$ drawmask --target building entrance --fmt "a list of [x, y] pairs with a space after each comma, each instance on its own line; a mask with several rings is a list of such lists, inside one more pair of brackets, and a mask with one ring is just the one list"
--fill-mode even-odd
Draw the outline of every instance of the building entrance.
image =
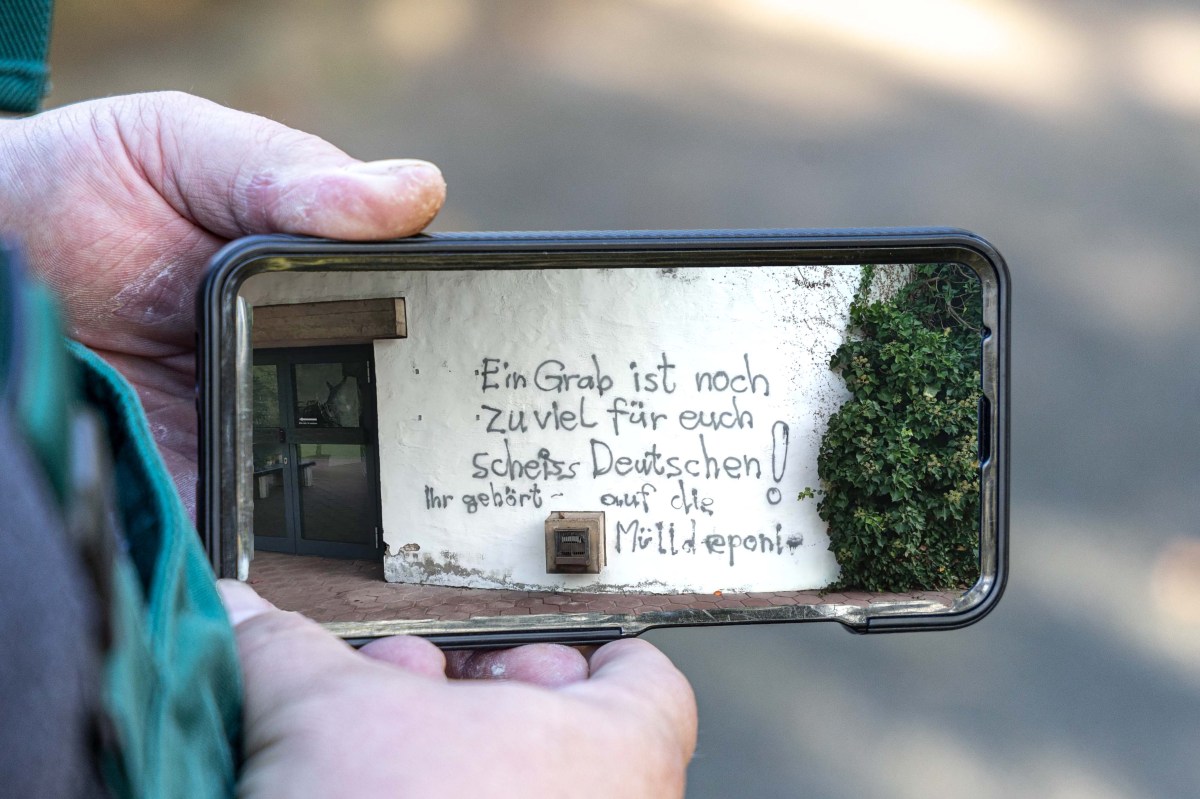
[[381, 556], [376, 407], [373, 354], [371, 345], [255, 349], [253, 369], [253, 473], [255, 549], [287, 553], [348, 558], [377, 559]]

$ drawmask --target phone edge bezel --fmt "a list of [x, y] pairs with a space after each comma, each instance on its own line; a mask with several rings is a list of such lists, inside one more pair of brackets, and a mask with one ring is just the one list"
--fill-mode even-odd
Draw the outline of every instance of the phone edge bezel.
[[[978, 600], [960, 612], [857, 617], [858, 614], [799, 613], [773, 619], [757, 613], [756, 618], [694, 621], [656, 621], [629, 623], [629, 617], [612, 617], [608, 623], [500, 630], [433, 630], [419, 633], [447, 648], [509, 645], [539, 641], [597, 642], [636, 635], [654, 628], [834, 620], [854, 632], [867, 633], [962, 628], [978, 621], [992, 611], [1003, 593], [1008, 577], [1010, 280], [1005, 260], [989, 242], [972, 232], [951, 228], [796, 230], [510, 232], [434, 234], [387, 242], [355, 243], [286, 235], [253, 236], [231, 242], [213, 257], [197, 297], [197, 410], [200, 416], [199, 449], [200, 481], [197, 488], [197, 525], [217, 575], [236, 574], [236, 555], [231, 544], [236, 536], [221, 536], [220, 491], [210, 491], [209, 475], [220, 475], [222, 438], [233, 434], [205, 422], [220, 418], [233, 395], [221, 389], [221, 377], [235, 357], [220, 333], [223, 317], [230, 313], [230, 280], [240, 284], [247, 266], [262, 259], [313, 256], [352, 258], [383, 254], [489, 253], [493, 254], [633, 252], [640, 251], [663, 253], [752, 249], [836, 252], [841, 263], [854, 261], [853, 252], [921, 249], [960, 250], [982, 260], [995, 279], [996, 319], [991, 327], [996, 353], [990, 460], [994, 461], [996, 568]], [[348, 639], [361, 639], [408, 630], [388, 629], [388, 622], [327, 625]], [[786, 610], [837, 607], [805, 605]]]

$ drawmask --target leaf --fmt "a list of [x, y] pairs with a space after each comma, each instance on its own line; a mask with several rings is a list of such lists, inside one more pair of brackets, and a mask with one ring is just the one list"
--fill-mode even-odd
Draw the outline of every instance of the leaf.
[[[841, 374], [851, 397], [831, 418], [819, 450], [818, 469], [822, 494], [816, 509], [829, 528], [830, 549], [835, 553], [842, 571], [837, 586], [882, 590], [951, 588], [973, 584], [978, 576], [978, 472], [975, 416], [979, 393], [979, 329], [982, 311], [978, 278], [968, 268], [955, 265], [918, 265], [910, 282], [886, 302], [867, 301], [874, 267], [864, 267], [862, 281], [852, 307], [848, 337], [830, 360], [830, 369]], [[814, 490], [807, 487], [797, 499], [814, 498]]]

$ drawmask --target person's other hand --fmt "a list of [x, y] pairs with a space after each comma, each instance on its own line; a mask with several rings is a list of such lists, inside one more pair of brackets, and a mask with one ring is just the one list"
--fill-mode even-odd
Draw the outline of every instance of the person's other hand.
[[196, 420], [193, 402], [194, 297], [205, 263], [228, 239], [254, 233], [292, 233], [358, 240], [381, 239], [415, 234], [433, 219], [444, 199], [445, 185], [437, 167], [422, 161], [399, 160], [362, 163], [319, 138], [185, 94], [161, 93], [106, 99], [61, 108], [22, 120], [0, 121], [0, 229], [23, 245], [34, 271], [47, 280], [65, 303], [71, 335], [117, 367], [137, 387], [156, 440], [186, 505], [194, 514], [196, 465]]
[[238, 792], [242, 797], [431, 796], [662, 798], [682, 795], [687, 764], [695, 746], [696, 708], [687, 680], [652, 645], [634, 639], [601, 646], [588, 659], [570, 647], [537, 645], [475, 655], [452, 653], [449, 676], [491, 676], [505, 679], [448, 680], [446, 658], [432, 643], [414, 637], [380, 638], [357, 652], [302, 615], [277, 610], [242, 583], [221, 580], [222, 595], [235, 626], [246, 685], [246, 762]]

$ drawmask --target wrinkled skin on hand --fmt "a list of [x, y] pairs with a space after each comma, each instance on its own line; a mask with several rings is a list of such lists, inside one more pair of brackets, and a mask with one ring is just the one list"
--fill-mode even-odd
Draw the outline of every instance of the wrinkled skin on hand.
[[[98, 100], [0, 124], [0, 231], [23, 245], [32, 267], [64, 299], [71, 335], [114, 364], [137, 389], [161, 452], [191, 513], [195, 511], [196, 427], [194, 404], [194, 296], [207, 260], [228, 239], [254, 233], [295, 233], [353, 240], [383, 239], [416, 234], [435, 216], [445, 197], [445, 185], [436, 166], [408, 159], [362, 163], [315, 137], [184, 94], [165, 93]], [[641, 641], [619, 641], [587, 654], [565, 646], [537, 645], [495, 652], [443, 654], [427, 641], [409, 637], [382, 638], [355, 652], [311, 620], [275, 609], [244, 584], [222, 581], [222, 594], [235, 628], [246, 690], [246, 762], [238, 789], [241, 796], [497, 796], [680, 797], [696, 734], [696, 707], [688, 681], [655, 648]]]
[[[373, 641], [358, 654], [304, 617], [275, 610], [244, 584], [221, 581], [222, 594], [235, 622], [247, 688], [247, 771], [239, 790], [245, 797], [394, 796], [585, 797], [633, 799], [682, 796], [686, 766], [695, 745], [695, 703], [686, 680], [655, 647], [637, 639], [615, 642], [599, 648], [587, 659], [569, 647], [542, 645], [475, 655], [452, 654], [449, 669], [440, 650], [422, 638], [400, 637]], [[447, 680], [447, 669], [452, 675], [501, 677], [481, 680]]]
[[445, 198], [445, 184], [437, 168], [423, 161], [401, 160], [361, 163], [323, 140], [270, 121], [177, 92], [104, 99], [61, 108], [28, 119], [0, 121], [0, 230], [23, 246], [33, 269], [56, 290], [66, 307], [71, 335], [104, 356], [137, 388], [158, 445], [190, 512], [195, 513], [196, 421], [193, 402], [194, 366], [194, 298], [204, 265], [228, 239], [255, 233], [295, 233], [355, 240], [383, 239], [415, 234], [433, 219]]

